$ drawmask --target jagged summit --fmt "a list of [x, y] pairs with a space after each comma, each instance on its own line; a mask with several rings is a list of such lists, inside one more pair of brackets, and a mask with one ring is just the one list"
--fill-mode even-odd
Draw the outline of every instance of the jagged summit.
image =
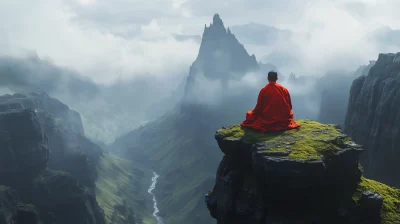
[[218, 13], [214, 15], [213, 20], [213, 25], [218, 26], [224, 26], [223, 23], [223, 22]]
[[219, 14], [215, 14], [212, 22], [209, 27], [205, 26], [200, 47], [198, 56], [191, 66], [185, 90], [186, 95], [190, 92], [195, 82], [196, 77], [201, 75], [209, 79], [218, 79], [223, 81], [221, 82], [226, 82], [231, 79], [237, 79], [244, 76], [248, 72], [260, 69], [254, 54], [250, 56], [242, 44], [237, 39], [230, 29], [226, 29], [222, 20]]

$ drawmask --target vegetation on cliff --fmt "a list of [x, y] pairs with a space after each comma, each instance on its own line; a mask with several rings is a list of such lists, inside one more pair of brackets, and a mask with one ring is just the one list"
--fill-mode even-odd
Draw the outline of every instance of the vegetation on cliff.
[[212, 216], [221, 224], [264, 223], [266, 219], [274, 222], [289, 223], [293, 220], [297, 223], [375, 223], [387, 224], [400, 223], [400, 190], [388, 186], [362, 177], [362, 168], [359, 162], [359, 157], [363, 150], [362, 146], [354, 143], [352, 139], [343, 133], [339, 126], [319, 123], [311, 120], [299, 120], [301, 127], [294, 129], [268, 133], [263, 134], [257, 131], [237, 125], [229, 126], [217, 130], [215, 137], [221, 150], [225, 155], [218, 168], [215, 186], [206, 196], [206, 203]]
[[382, 224], [389, 224], [400, 223], [400, 190], [378, 182], [373, 180], [367, 179], [362, 177], [357, 189], [353, 197], [356, 202], [359, 202], [361, 196], [364, 191], [370, 190], [379, 194], [383, 199], [383, 207], [381, 211]]
[[323, 153], [330, 150], [340, 150], [340, 145], [353, 142], [350, 138], [344, 135], [337, 125], [323, 124], [310, 120], [298, 120], [297, 122], [302, 125], [299, 128], [285, 131], [271, 132], [263, 134], [255, 130], [237, 125], [230, 126], [217, 130], [217, 135], [224, 138], [231, 139], [239, 138], [244, 142], [250, 144], [258, 143], [262, 142], [267, 144], [270, 146], [269, 152], [277, 152], [288, 153], [287, 158], [300, 159], [320, 159]]

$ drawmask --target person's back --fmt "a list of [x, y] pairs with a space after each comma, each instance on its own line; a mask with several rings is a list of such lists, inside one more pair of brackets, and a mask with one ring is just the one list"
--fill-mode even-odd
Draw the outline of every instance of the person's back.
[[281, 85], [276, 83], [277, 79], [277, 73], [271, 70], [268, 74], [269, 85], [268, 83], [260, 92], [258, 97], [257, 104], [254, 110], [247, 112], [246, 116], [246, 120], [242, 122], [242, 126], [253, 128], [258, 130], [262, 132], [285, 130], [299, 127], [300, 125], [294, 121], [294, 114], [292, 110], [292, 107], [290, 95], [287, 89]]

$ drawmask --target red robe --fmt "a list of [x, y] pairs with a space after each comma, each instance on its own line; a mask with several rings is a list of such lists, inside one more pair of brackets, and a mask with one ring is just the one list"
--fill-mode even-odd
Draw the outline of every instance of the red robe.
[[281, 85], [275, 82], [271, 82], [260, 90], [256, 107], [252, 110], [247, 112], [246, 116], [246, 120], [242, 122], [241, 126], [253, 128], [262, 132], [263, 133], [273, 131], [286, 130], [296, 128], [300, 126], [294, 119], [294, 114], [292, 110], [292, 107], [290, 95], [287, 89]]

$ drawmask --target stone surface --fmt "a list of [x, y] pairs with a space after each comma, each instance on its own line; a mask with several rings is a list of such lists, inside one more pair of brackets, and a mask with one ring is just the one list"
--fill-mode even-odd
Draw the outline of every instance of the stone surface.
[[[94, 188], [95, 179], [97, 175], [96, 166], [99, 160], [103, 150], [84, 136], [84, 132], [82, 122], [79, 113], [69, 109], [69, 107], [56, 99], [52, 98], [44, 93], [40, 94], [32, 93], [27, 95], [17, 94], [0, 96], [0, 110], [5, 111], [2, 113], [16, 113], [22, 110], [18, 108], [29, 108], [33, 110], [37, 119], [42, 127], [43, 131], [47, 137], [48, 147], [51, 152], [49, 159], [48, 166], [50, 169], [63, 170], [69, 172], [74, 176], [82, 183], [89, 187]], [[12, 107], [12, 105], [20, 105], [20, 107]], [[17, 131], [23, 126], [18, 126]], [[0, 131], [2, 125], [0, 123]]]
[[19, 109], [23, 108], [28, 109], [33, 109], [37, 111], [45, 111], [51, 114], [58, 119], [55, 121], [60, 125], [67, 129], [79, 134], [84, 135], [84, 131], [82, 121], [79, 113], [71, 109], [66, 105], [58, 100], [49, 96], [48, 94], [44, 93], [31, 93], [27, 95], [20, 94], [6, 95], [0, 96], [0, 111], [7, 111], [11, 109]]
[[383, 204], [383, 198], [378, 194], [369, 190], [364, 192], [363, 193], [360, 199], [360, 208], [361, 212], [366, 219], [370, 220], [374, 220], [378, 222], [380, 222], [380, 212], [382, 208]]
[[61, 224], [73, 223], [80, 224], [103, 224], [105, 223], [103, 211], [99, 208], [94, 196], [93, 192], [79, 183], [76, 179], [69, 174], [62, 171], [53, 171], [47, 170], [42, 173], [33, 181], [32, 194], [32, 202], [39, 210], [45, 223], [53, 223], [53, 222]]
[[361, 163], [365, 169], [365, 176], [385, 183], [399, 187], [400, 185], [400, 173], [394, 171], [400, 169], [398, 159], [400, 156], [400, 140], [399, 136], [400, 130], [400, 63], [399, 64], [400, 53], [396, 54], [380, 54], [376, 63], [370, 70], [368, 75], [361, 76], [354, 81], [351, 88], [347, 113], [345, 122], [344, 131], [358, 143], [363, 145], [366, 151], [360, 158]]
[[[64, 223], [105, 224], [104, 212], [98, 205], [94, 191], [97, 174], [96, 165], [102, 154], [101, 148], [86, 138], [79, 129], [74, 129], [65, 123], [69, 121], [64, 113], [70, 109], [55, 99], [39, 99], [17, 94], [12, 95], [0, 96], [1, 103], [17, 100], [24, 99], [24, 105], [33, 109], [21, 109], [21, 107], [1, 107], [6, 111], [0, 112], [0, 184], [10, 185], [18, 191], [19, 199], [15, 199], [15, 212], [11, 215], [16, 221], [11, 222], [8, 210], [0, 213], [8, 220], [5, 224], [60, 224]], [[65, 172], [47, 170], [48, 163], [51, 168], [58, 168], [72, 173], [76, 178]]]
[[21, 110], [0, 113], [0, 184], [7, 184], [13, 186], [19, 181], [28, 180], [38, 174], [47, 167], [47, 163], [49, 158], [49, 150], [47, 144], [47, 137], [44, 133], [42, 128], [34, 111], [29, 109]]
[[[399, 205], [400, 191], [362, 178], [362, 170], [358, 162], [358, 158], [363, 149], [342, 132], [338, 125], [325, 125], [311, 120], [299, 120], [300, 128], [291, 130], [262, 134], [247, 128], [243, 128], [238, 125], [229, 126], [218, 130], [215, 137], [221, 150], [225, 155], [218, 168], [215, 186], [206, 196], [206, 203], [212, 217], [218, 220], [218, 224], [241, 224], [250, 223], [254, 224], [279, 223], [345, 223], [352, 224], [371, 223], [380, 223], [371, 219], [364, 212], [368, 210], [368, 214], [383, 214], [382, 223], [395, 223], [400, 217]], [[360, 195], [368, 189], [376, 189], [387, 202], [383, 207], [374, 206], [373, 200], [366, 200]]]

